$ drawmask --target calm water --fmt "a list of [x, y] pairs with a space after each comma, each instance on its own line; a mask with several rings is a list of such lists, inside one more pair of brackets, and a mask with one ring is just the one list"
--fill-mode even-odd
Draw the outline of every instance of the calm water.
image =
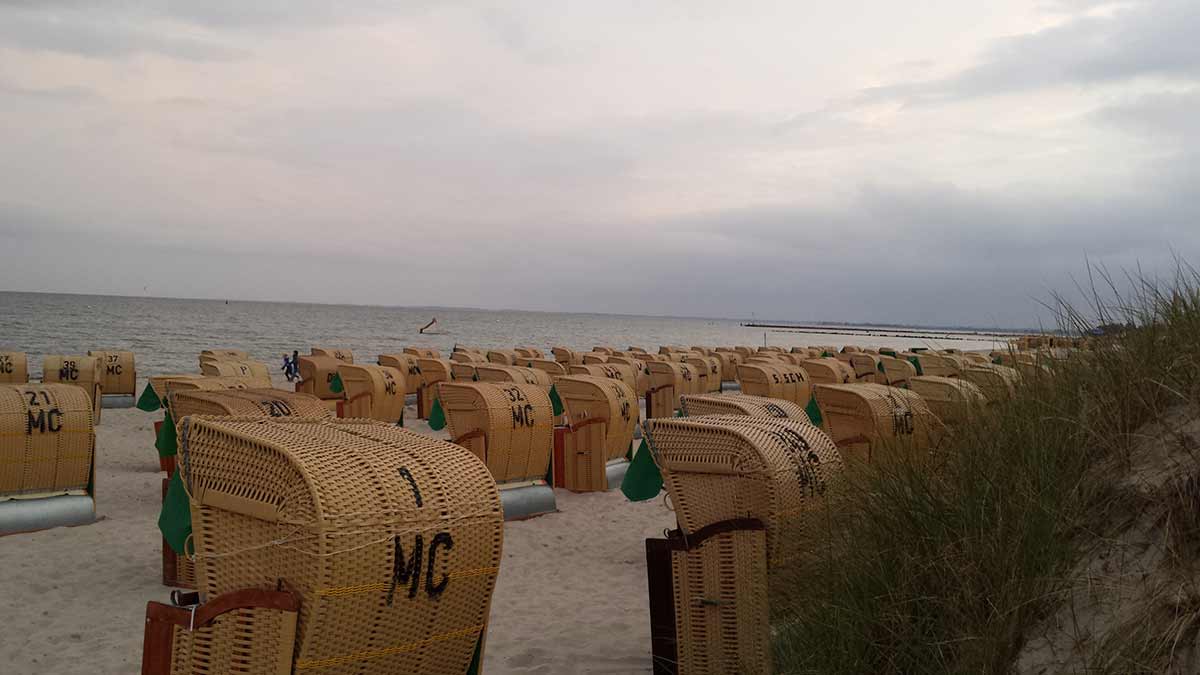
[[[571, 347], [585, 351], [598, 344], [624, 348], [634, 344], [653, 351], [660, 345], [763, 345], [764, 333], [769, 344], [787, 346], [859, 344], [897, 347], [922, 346], [990, 349], [997, 342], [985, 336], [951, 340], [946, 333], [932, 333], [923, 339], [882, 337], [832, 333], [798, 333], [742, 327], [732, 320], [581, 314], [250, 302], [0, 292], [0, 350], [25, 351], [29, 356], [31, 377], [40, 375], [43, 354], [82, 354], [91, 349], [129, 349], [136, 353], [139, 376], [171, 372], [198, 372], [197, 353], [208, 348], [240, 348], [278, 370], [283, 355], [295, 349], [306, 354], [312, 345], [350, 348], [362, 362], [373, 362], [377, 354], [399, 352], [405, 346], [434, 347], [448, 353], [456, 343], [481, 348], [506, 348], [518, 345]], [[420, 335], [417, 330], [435, 316], [438, 320], [437, 335]]]

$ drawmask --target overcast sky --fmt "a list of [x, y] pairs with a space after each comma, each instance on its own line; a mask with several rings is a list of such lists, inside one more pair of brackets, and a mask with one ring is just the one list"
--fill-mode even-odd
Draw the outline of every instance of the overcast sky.
[[0, 289], [714, 316], [1026, 326], [1036, 322], [1036, 301], [1083, 272], [1085, 256], [1115, 268], [1167, 269], [1176, 254], [1200, 264], [1200, 2], [977, 1], [655, 2], [424, 2], [0, 0]]

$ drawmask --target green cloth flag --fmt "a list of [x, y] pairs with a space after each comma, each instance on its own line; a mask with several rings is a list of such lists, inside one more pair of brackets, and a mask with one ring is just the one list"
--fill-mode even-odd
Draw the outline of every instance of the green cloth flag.
[[167, 544], [178, 554], [184, 554], [186, 542], [192, 532], [189, 501], [178, 468], [172, 476], [157, 524]]
[[557, 417], [563, 414], [564, 410], [564, 406], [555, 386], [552, 386], [549, 395], [552, 405], [553, 416]]
[[805, 408], [805, 411], [813, 425], [820, 427], [823, 423], [823, 417], [814, 394], [810, 399], [810, 401]]
[[908, 361], [914, 365], [916, 372], [918, 376], [923, 375], [923, 371], [918, 357], [913, 356], [908, 358]]
[[655, 463], [644, 438], [635, 454], [622, 482], [621, 489], [624, 495], [631, 501], [644, 501], [656, 497], [663, 488], [663, 480], [660, 470]]
[[897, 352], [893, 350], [889, 349], [880, 349], [879, 352], [880, 354], [889, 356], [894, 358], [897, 357]]
[[878, 362], [880, 363], [877, 363], [877, 370], [879, 373], [886, 374], [886, 371], [882, 362]]
[[992, 361], [992, 363], [998, 365], [1002, 365], [1002, 361], [1001, 357], [995, 357]]
[[477, 642], [473, 656], [465, 675], [478, 675], [480, 667], [482, 643], [483, 637], [482, 632], [477, 640]]
[[157, 434], [155, 445], [160, 457], [166, 457], [175, 456], [178, 450], [177, 437], [177, 430], [169, 409], [164, 414], [163, 422]]
[[429, 426], [434, 430], [442, 430], [446, 425], [445, 414], [439, 400], [435, 398], [430, 415], [428, 419]]
[[162, 405], [161, 400], [155, 391], [151, 383], [148, 382], [136, 405], [138, 409], [148, 412], [152, 412], [158, 410]]
[[330, 382], [330, 391], [334, 393], [342, 393], [344, 389], [343, 383], [340, 377], [340, 374], [334, 373], [332, 378]]
[[823, 351], [821, 355], [822, 358], [828, 357], [832, 357], [834, 355], [827, 351]]

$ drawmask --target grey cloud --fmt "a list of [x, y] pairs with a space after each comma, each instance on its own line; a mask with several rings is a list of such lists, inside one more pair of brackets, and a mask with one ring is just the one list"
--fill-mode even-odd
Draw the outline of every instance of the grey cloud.
[[228, 60], [237, 57], [242, 51], [222, 42], [197, 36], [174, 25], [155, 23], [142, 14], [104, 6], [78, 5], [49, 10], [36, 5], [13, 8], [0, 8], [0, 41], [6, 45], [32, 50], [59, 52], [99, 58], [121, 58], [143, 53], [157, 53], [188, 61]]
[[863, 92], [862, 101], [899, 100], [920, 103], [957, 100], [1057, 86], [1086, 86], [1151, 76], [1196, 81], [1200, 76], [1200, 42], [1194, 38], [1200, 33], [1200, 4], [1189, 0], [1159, 0], [1117, 10], [1110, 16], [1079, 15], [1062, 24], [1033, 33], [1001, 40], [983, 56], [981, 63], [952, 76], [932, 81], [901, 83], [868, 89]]

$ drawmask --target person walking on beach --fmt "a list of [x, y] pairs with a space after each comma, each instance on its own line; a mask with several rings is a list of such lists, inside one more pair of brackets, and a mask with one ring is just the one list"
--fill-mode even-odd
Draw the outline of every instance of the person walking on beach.
[[294, 367], [292, 359], [285, 353], [283, 356], [283, 361], [282, 370], [288, 382], [292, 382], [294, 380], [293, 369]]

